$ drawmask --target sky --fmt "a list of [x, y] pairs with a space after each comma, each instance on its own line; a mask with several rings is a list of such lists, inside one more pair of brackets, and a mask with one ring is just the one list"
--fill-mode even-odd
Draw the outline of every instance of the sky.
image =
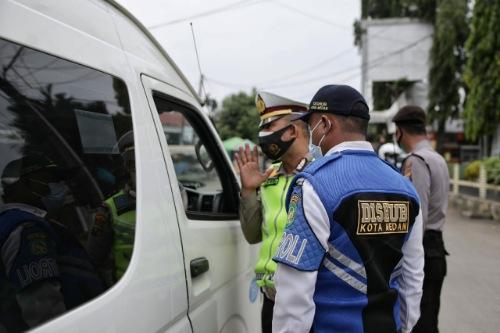
[[190, 23], [192, 22], [199, 56], [201, 70], [205, 78], [205, 88], [209, 95], [221, 102], [224, 97], [240, 91], [248, 92], [254, 87], [308, 103], [316, 91], [325, 84], [342, 83], [360, 89], [361, 60], [358, 48], [354, 46], [353, 23], [360, 15], [360, 0], [315, 0], [311, 1], [287, 0], [117, 0], [148, 28], [184, 73], [194, 87], [198, 89], [200, 75]]

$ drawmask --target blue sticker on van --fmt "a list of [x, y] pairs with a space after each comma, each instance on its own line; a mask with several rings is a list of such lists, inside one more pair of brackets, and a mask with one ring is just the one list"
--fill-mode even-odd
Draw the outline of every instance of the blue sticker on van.
[[255, 302], [259, 293], [259, 288], [256, 282], [256, 280], [254, 277], [250, 283], [249, 294], [249, 296], [250, 302], [253, 303]]

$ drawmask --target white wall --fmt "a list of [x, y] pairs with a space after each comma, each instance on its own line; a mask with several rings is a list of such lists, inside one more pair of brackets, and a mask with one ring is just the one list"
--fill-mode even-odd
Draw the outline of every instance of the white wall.
[[420, 81], [421, 85], [413, 90], [416, 95], [412, 96], [411, 91], [407, 98], [416, 102], [423, 107], [427, 107], [427, 79], [429, 68], [429, 54], [432, 44], [433, 27], [431, 24], [406, 18], [366, 20], [362, 23], [366, 32], [363, 38], [362, 57], [362, 91], [371, 109], [373, 105], [372, 94], [372, 81], [389, 81], [401, 79]]

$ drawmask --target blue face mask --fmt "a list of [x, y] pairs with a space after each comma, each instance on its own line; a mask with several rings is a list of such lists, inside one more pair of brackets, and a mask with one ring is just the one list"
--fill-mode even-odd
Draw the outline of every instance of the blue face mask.
[[326, 135], [326, 134], [323, 135], [318, 145], [314, 145], [312, 142], [312, 137], [314, 132], [321, 122], [323, 120], [319, 120], [317, 124], [314, 126], [312, 130], [310, 130], [309, 137], [309, 151], [313, 157], [315, 159], [319, 159], [323, 157], [323, 154], [321, 148], [321, 144]]
[[53, 214], [58, 212], [63, 206], [65, 202], [66, 197], [69, 191], [68, 187], [62, 182], [56, 183], [48, 183], [49, 190], [50, 190], [48, 194], [41, 199], [41, 200], [45, 207], [48, 212]]
[[309, 147], [309, 152], [315, 160], [319, 159], [324, 156], [323, 155], [321, 150], [319, 146], [312, 144], [312, 143], [310, 140]]

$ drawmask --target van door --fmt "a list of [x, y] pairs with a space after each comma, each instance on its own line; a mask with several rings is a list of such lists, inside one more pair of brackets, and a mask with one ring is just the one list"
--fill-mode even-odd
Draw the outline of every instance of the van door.
[[[191, 326], [187, 316], [188, 302], [180, 235], [172, 195], [159, 141], [155, 129], [141, 83], [127, 79], [127, 70], [119, 77], [0, 37], [0, 176], [0, 293], [0, 332], [16, 332], [34, 329], [39, 332], [154, 332], [191, 333]], [[113, 48], [103, 59], [119, 59], [123, 54]], [[21, 16], [29, 11], [23, 7], [23, 11], [13, 11], [12, 15]], [[89, 42], [85, 47], [95, 52], [95, 45]]]
[[260, 332], [259, 302], [257, 300], [258, 291], [253, 280], [253, 265], [255, 261], [255, 249], [247, 244], [240, 230], [240, 223], [238, 219], [239, 188], [233, 169], [219, 139], [207, 116], [201, 112], [194, 98], [183, 91], [147, 76], [143, 75], [142, 80], [164, 153], [180, 227], [189, 297], [189, 307], [188, 311], [194, 332]]

